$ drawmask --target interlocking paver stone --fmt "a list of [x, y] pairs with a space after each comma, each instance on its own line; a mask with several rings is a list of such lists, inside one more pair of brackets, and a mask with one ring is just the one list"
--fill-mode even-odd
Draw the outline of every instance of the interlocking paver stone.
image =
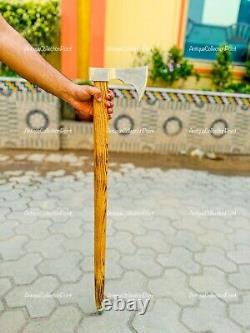
[[52, 315], [49, 319], [45, 319], [38, 321], [30, 321], [28, 325], [24, 329], [22, 333], [59, 333], [73, 333], [79, 322], [81, 318], [81, 314], [79, 310], [75, 307], [71, 306], [65, 307], [59, 307]]
[[202, 274], [195, 276], [190, 276], [190, 286], [199, 293], [203, 295], [212, 293], [216, 295], [220, 298], [227, 302], [237, 301], [239, 296], [237, 289], [233, 287], [227, 282], [226, 278], [226, 274], [220, 270], [214, 267], [205, 267]]
[[26, 242], [27, 244], [27, 237], [23, 236], [16, 236], [11, 239], [2, 241], [0, 241], [0, 253], [2, 256], [4, 260], [13, 260], [17, 259], [23, 255], [25, 254], [23, 247]]
[[231, 261], [226, 258], [223, 250], [218, 248], [212, 247], [207, 247], [205, 251], [200, 253], [195, 254], [195, 257], [196, 261], [197, 261], [205, 266], [212, 266], [212, 265], [217, 267], [226, 272], [233, 272], [237, 270], [237, 266]]
[[187, 276], [182, 272], [176, 269], [168, 269], [161, 278], [156, 279], [149, 281], [148, 287], [152, 295], [159, 297], [170, 297], [177, 303], [183, 305], [190, 305], [195, 303], [195, 299], [192, 296], [192, 290], [188, 287]]
[[54, 291], [58, 284], [58, 281], [53, 277], [41, 277], [29, 286], [18, 286], [12, 289], [5, 298], [9, 307], [17, 307], [26, 306], [31, 317], [39, 317], [48, 316], [52, 312], [56, 305], [52, 292]]
[[10, 281], [6, 278], [0, 278], [0, 297], [2, 297], [7, 291], [11, 289], [11, 285]]
[[234, 262], [238, 264], [250, 264], [250, 246], [244, 245], [239, 245], [237, 249], [236, 250], [227, 252], [227, 256]]
[[[46, 239], [49, 235], [48, 228], [52, 223], [52, 221], [48, 219], [38, 219], [37, 221], [36, 219], [35, 225], [31, 223], [27, 224], [21, 224], [15, 228], [17, 234], [23, 235], [27, 235], [28, 236], [32, 239], [37, 240], [42, 239]], [[11, 224], [12, 222], [10, 221], [9, 223]]]
[[[110, 333], [131, 333], [131, 330], [128, 328], [127, 323], [129, 319], [130, 315], [130, 312], [126, 311], [120, 312], [122, 311], [112, 311], [112, 310], [104, 313], [104, 315], [100, 316], [93, 316], [84, 318], [80, 326], [77, 331], [77, 333], [87, 333], [91, 332]], [[66, 333], [70, 333], [72, 332], [68, 332]]]
[[178, 268], [182, 270], [188, 274], [193, 274], [198, 273], [200, 269], [200, 265], [195, 262], [192, 258], [192, 253], [191, 253], [187, 250], [185, 248], [177, 247], [172, 250], [169, 255], [163, 254], [158, 255], [157, 259], [159, 263], [160, 263], [165, 267], [174, 267]]
[[46, 238], [48, 239], [42, 240], [34, 240], [30, 241], [28, 245], [26, 245], [27, 252], [38, 252], [42, 254], [45, 258], [56, 258], [63, 254], [63, 249], [62, 244], [64, 240], [64, 237], [60, 235], [53, 235]]
[[41, 256], [38, 254], [28, 254], [15, 261], [6, 261], [0, 262], [0, 276], [4, 277], [8, 276], [12, 277], [17, 284], [27, 284], [32, 282], [38, 275], [37, 271], [35, 270], [35, 266], [42, 260]]
[[133, 322], [133, 325], [138, 332], [147, 333], [157, 332], [158, 333], [189, 333], [189, 330], [185, 328], [183, 324], [179, 322], [179, 319], [181, 308], [171, 300], [167, 299], [163, 299], [161, 300], [157, 300], [153, 308], [144, 315], [137, 315]]
[[239, 272], [229, 274], [229, 275], [228, 279], [231, 284], [240, 290], [250, 290], [250, 265], [243, 265], [239, 267]]
[[198, 307], [188, 307], [183, 310], [182, 318], [182, 322], [193, 332], [206, 332], [221, 333], [223, 332], [238, 333], [242, 332], [239, 326], [234, 323], [227, 317], [226, 312], [225, 304], [221, 301], [216, 298], [210, 298], [208, 297], [204, 299], [201, 299]]
[[124, 268], [129, 269], [139, 270], [149, 277], [159, 276], [163, 270], [163, 269], [160, 265], [156, 263], [154, 259], [155, 257], [155, 252], [150, 249], [139, 249], [136, 254], [135, 254], [131, 256], [124, 255], [121, 259], [121, 264]]
[[3, 313], [0, 316], [0, 324], [1, 332], [8, 333], [19, 333], [21, 328], [24, 326], [25, 322], [25, 318], [23, 313], [21, 312], [23, 311], [14, 310], [16, 311], [7, 311]]
[[[109, 203], [107, 231], [106, 287], [105, 294], [110, 298], [115, 295], [136, 297], [152, 295], [149, 308], [143, 316], [133, 312], [105, 311], [102, 316], [95, 316], [93, 260], [94, 219], [93, 214], [93, 171], [85, 171], [91, 164], [93, 158], [67, 153], [38, 154], [28, 153], [18, 157], [23, 162], [18, 165], [17, 160], [6, 155], [9, 165], [12, 161], [17, 166], [0, 175], [0, 259], [0, 331], [6, 333], [75, 333], [94, 332], [183, 333], [250, 333], [249, 314], [250, 269], [249, 254], [250, 247], [249, 178], [216, 175], [201, 171], [185, 170], [169, 170], [138, 168], [132, 164], [121, 167], [119, 163], [109, 173]], [[202, 215], [202, 211], [209, 210], [237, 210], [236, 216], [222, 216]], [[37, 166], [42, 160], [49, 168], [42, 174]], [[43, 293], [44, 297], [28, 297], [28, 295]], [[67, 162], [67, 172], [62, 166]], [[75, 170], [69, 173], [69, 166]]]
[[96, 312], [94, 297], [94, 275], [91, 273], [85, 273], [82, 278], [78, 281], [73, 283], [69, 283], [63, 284], [58, 290], [57, 288], [56, 294], [59, 295], [58, 300], [61, 304], [65, 305], [70, 304], [77, 304], [86, 314], [90, 314]]
[[72, 282], [76, 281], [80, 278], [81, 274], [80, 267], [79, 269], [78, 265], [81, 259], [81, 255], [79, 253], [73, 252], [69, 252], [71, 253], [66, 253], [62, 256], [60, 258], [54, 259], [47, 259], [42, 262], [38, 267], [39, 271], [43, 274], [48, 275], [53, 274], [51, 275], [55, 275], [65, 282]]
[[238, 304], [231, 304], [230, 307], [230, 316], [237, 322], [245, 328], [250, 327], [250, 315], [249, 317], [250, 311], [250, 295], [248, 292], [248, 294], [242, 297], [242, 302]]
[[168, 253], [170, 249], [169, 243], [168, 245], [164, 236], [161, 232], [157, 231], [150, 231], [152, 232], [148, 232], [147, 235], [139, 236], [134, 237], [134, 241], [138, 248], [142, 247], [146, 247], [151, 248], [160, 254], [161, 252]]

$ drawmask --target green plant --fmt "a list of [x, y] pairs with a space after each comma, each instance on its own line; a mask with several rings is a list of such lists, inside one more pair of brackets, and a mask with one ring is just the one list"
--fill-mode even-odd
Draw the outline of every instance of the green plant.
[[244, 65], [246, 71], [245, 74], [240, 82], [233, 82], [226, 87], [225, 90], [225, 91], [229, 92], [233, 92], [246, 94], [250, 94], [250, 60], [247, 60]]
[[[59, 18], [59, 0], [9, 0], [0, 0], [0, 12], [9, 24], [23, 35], [30, 43], [34, 47], [42, 54], [49, 53], [59, 29], [58, 30]], [[0, 71], [0, 75], [16, 75], [2, 63]]]
[[181, 50], [174, 46], [169, 51], [165, 60], [163, 53], [160, 49], [156, 47], [151, 50], [149, 54], [141, 51], [137, 52], [136, 57], [134, 64], [137, 65], [141, 65], [145, 64], [149, 65], [149, 76], [151, 80], [155, 83], [162, 83], [167, 86], [171, 86], [180, 80], [186, 81], [189, 76], [195, 76], [198, 80], [199, 75], [195, 72], [193, 66], [189, 61], [185, 59]]
[[248, 83], [246, 84], [250, 84], [250, 60], [247, 60], [244, 65], [246, 70], [246, 72], [243, 78], [243, 82]]
[[231, 70], [232, 68], [231, 53], [228, 47], [222, 46], [219, 51], [217, 55], [216, 60], [213, 65], [211, 74], [211, 78], [216, 90], [220, 91], [224, 91], [225, 90], [227, 86], [231, 84], [232, 75]]

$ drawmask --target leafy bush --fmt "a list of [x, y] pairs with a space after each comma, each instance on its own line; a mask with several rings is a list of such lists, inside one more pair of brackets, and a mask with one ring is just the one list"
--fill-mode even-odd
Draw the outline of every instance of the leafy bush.
[[194, 70], [194, 67], [189, 61], [185, 59], [181, 50], [174, 46], [170, 49], [165, 60], [162, 51], [158, 48], [153, 48], [148, 55], [141, 51], [137, 52], [136, 58], [134, 64], [137, 65], [143, 65], [147, 64], [149, 67], [149, 77], [154, 83], [158, 83], [163, 84], [166, 86], [171, 86], [180, 80], [186, 81], [190, 76], [195, 76], [198, 80], [199, 76]]
[[211, 78], [216, 90], [221, 91], [225, 90], [228, 85], [231, 84], [232, 75], [231, 71], [232, 67], [231, 53], [228, 48], [222, 46], [219, 51], [217, 55], [216, 60], [213, 65], [211, 74], [212, 76]]
[[244, 65], [246, 72], [241, 81], [239, 82], [232, 82], [232, 69], [231, 52], [226, 48], [221, 48], [217, 55], [216, 61], [213, 65], [212, 74], [212, 81], [216, 89], [216, 90], [224, 92], [250, 94], [250, 60], [246, 61]]
[[[34, 47], [39, 49], [42, 54], [49, 53], [49, 48], [53, 46], [54, 40], [58, 33], [59, 15], [59, 0], [11, 0], [0, 0], [0, 12], [9, 24], [23, 35], [30, 43]], [[10, 75], [14, 73], [2, 64], [0, 73], [3, 75]]]

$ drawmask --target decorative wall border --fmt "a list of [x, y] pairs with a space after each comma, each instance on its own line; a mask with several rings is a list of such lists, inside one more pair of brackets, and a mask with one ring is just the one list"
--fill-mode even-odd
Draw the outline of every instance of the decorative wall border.
[[[192, 149], [199, 148], [209, 151], [231, 154], [250, 154], [250, 95], [234, 94], [187, 90], [152, 88], [147, 88], [141, 102], [137, 102], [135, 89], [125, 86], [110, 86], [115, 95], [115, 112], [113, 120], [109, 122], [110, 128], [110, 150], [120, 152], [131, 152], [140, 153], [146, 152], [163, 154], [168, 153], [178, 153]], [[92, 124], [73, 121], [59, 121], [60, 106], [56, 98], [24, 80], [20, 79], [0, 79], [0, 148], [14, 148], [65, 149], [93, 149], [92, 134]], [[68, 134], [53, 133], [43, 136], [35, 134], [31, 136], [23, 136], [23, 131], [26, 127], [33, 129], [41, 128], [43, 130], [64, 128]], [[194, 130], [211, 129], [212, 127], [229, 130], [221, 135], [210, 133], [200, 134]]]
[[[158, 100], [162, 101], [175, 102], [182, 102], [193, 103], [199, 106], [206, 104], [235, 105], [240, 106], [246, 109], [250, 106], [250, 95], [245, 94], [223, 93], [210, 91], [188, 90], [184, 90], [165, 88], [154, 88], [150, 87], [147, 88], [143, 97], [144, 101], [153, 103]], [[13, 92], [30, 92], [34, 93], [43, 91], [38, 87], [26, 81], [27, 80], [20, 79], [0, 78], [0, 93], [5, 95], [9, 95]], [[113, 85], [109, 88], [112, 89], [114, 93], [116, 98], [136, 99], [136, 91], [128, 86], [123, 86]]]

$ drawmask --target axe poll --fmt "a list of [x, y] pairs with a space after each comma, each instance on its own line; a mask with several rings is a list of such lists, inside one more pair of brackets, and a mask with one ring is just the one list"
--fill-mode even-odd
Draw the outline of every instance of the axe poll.
[[105, 273], [106, 232], [107, 200], [107, 173], [108, 151], [108, 117], [105, 102], [108, 91], [108, 82], [113, 79], [119, 80], [134, 87], [137, 92], [140, 101], [146, 87], [148, 72], [148, 66], [144, 67], [138, 67], [127, 69], [101, 68], [90, 68], [90, 80], [94, 82], [95, 86], [101, 90], [102, 100], [100, 103], [94, 99], [94, 185], [94, 264], [95, 286], [95, 299], [97, 310], [101, 310], [104, 297]]

